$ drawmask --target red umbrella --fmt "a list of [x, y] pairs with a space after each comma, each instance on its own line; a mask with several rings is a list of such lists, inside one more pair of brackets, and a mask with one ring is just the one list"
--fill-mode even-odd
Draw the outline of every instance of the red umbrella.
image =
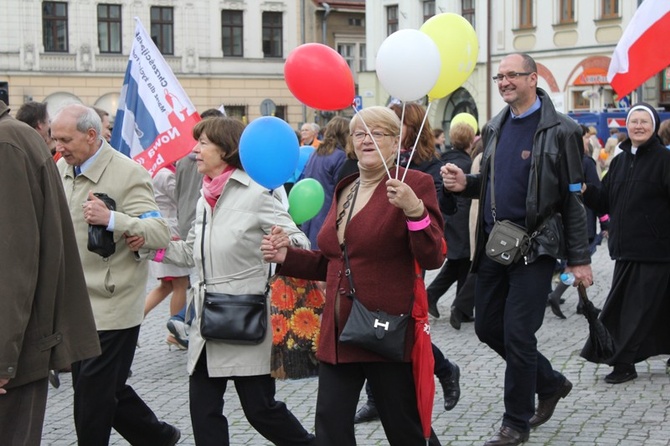
[[428, 306], [426, 289], [424, 284], [422, 271], [417, 262], [415, 262], [414, 304], [412, 310], [412, 316], [415, 322], [414, 342], [411, 357], [417, 400], [417, 406], [427, 446], [431, 435], [432, 412], [435, 392], [434, 367], [434, 359], [430, 334], [430, 327], [428, 319]]

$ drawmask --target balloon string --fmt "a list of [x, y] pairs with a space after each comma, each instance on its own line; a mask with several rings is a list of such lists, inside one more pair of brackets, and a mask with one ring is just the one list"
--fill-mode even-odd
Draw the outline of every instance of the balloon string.
[[389, 179], [393, 179], [385, 160], [383, 155], [376, 141], [372, 136], [371, 132], [369, 128], [356, 108], [352, 105], [353, 110], [354, 108], [354, 113], [358, 115], [367, 133], [370, 134], [370, 137], [374, 145], [377, 152], [382, 160], [382, 163], [386, 171], [387, 175]]
[[[405, 103], [403, 100], [402, 105], [402, 107], [400, 125], [400, 133], [398, 143], [397, 158], [396, 158], [398, 166], [400, 164], [400, 160], [402, 145], [402, 132], [404, 120], [405, 112]], [[396, 169], [395, 175], [395, 179], [398, 179], [399, 169]]]
[[428, 116], [428, 113], [433, 102], [431, 101], [428, 105], [419, 130], [417, 136], [417, 137], [411, 152], [406, 166], [406, 169], [403, 175], [401, 182], [404, 182], [406, 175], [408, 170], [417, 145], [419, 141], [423, 128]]

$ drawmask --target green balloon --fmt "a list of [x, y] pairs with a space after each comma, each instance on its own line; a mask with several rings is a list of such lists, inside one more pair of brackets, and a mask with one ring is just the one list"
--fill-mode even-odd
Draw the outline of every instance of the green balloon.
[[325, 198], [324, 190], [321, 184], [316, 180], [312, 178], [307, 178], [297, 182], [291, 189], [289, 193], [289, 213], [296, 224], [301, 224], [317, 215], [323, 206]]

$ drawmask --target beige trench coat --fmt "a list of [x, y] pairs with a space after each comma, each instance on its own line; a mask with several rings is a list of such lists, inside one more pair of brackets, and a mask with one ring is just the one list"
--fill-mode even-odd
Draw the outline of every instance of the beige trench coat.
[[[199, 277], [203, 277], [201, 244], [203, 216], [207, 219], [204, 234], [204, 252], [207, 287], [208, 291], [232, 294], [262, 294], [266, 287], [269, 265], [263, 261], [260, 248], [263, 235], [268, 234], [274, 225], [281, 226], [291, 239], [292, 246], [309, 248], [309, 240], [296, 226], [282, 204], [277, 191], [272, 196], [269, 191], [253, 181], [246, 172], [237, 169], [228, 181], [213, 211], [202, 196], [198, 202], [196, 210], [196, 218], [186, 241], [172, 241], [165, 254], [163, 262], [198, 268]], [[237, 345], [205, 340], [200, 335], [200, 314], [203, 302], [203, 289], [201, 284], [194, 284], [194, 293], [190, 295], [195, 313], [189, 336], [187, 373], [192, 374], [202, 349], [206, 348], [208, 371], [210, 377], [248, 376], [269, 374], [272, 342], [272, 331], [268, 304], [268, 328], [265, 340], [260, 345]]]

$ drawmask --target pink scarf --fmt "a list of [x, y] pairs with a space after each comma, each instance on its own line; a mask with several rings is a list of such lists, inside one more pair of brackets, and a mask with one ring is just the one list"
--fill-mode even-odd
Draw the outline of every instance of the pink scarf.
[[213, 179], [212, 179], [205, 175], [203, 178], [203, 193], [206, 200], [212, 209], [214, 208], [228, 180], [232, 175], [235, 169], [233, 166], [228, 166], [222, 173]]

